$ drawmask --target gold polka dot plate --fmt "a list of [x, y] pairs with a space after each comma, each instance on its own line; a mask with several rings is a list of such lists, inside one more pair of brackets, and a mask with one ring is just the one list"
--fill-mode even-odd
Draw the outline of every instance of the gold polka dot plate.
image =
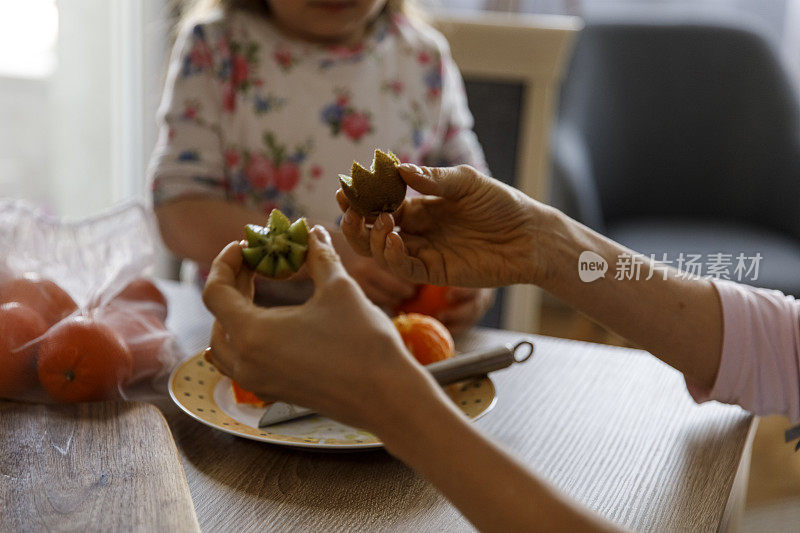
[[[173, 370], [169, 380], [169, 392], [174, 402], [190, 416], [203, 423], [216, 429], [245, 438], [279, 445], [317, 449], [340, 450], [351, 450], [377, 448], [382, 446], [381, 441], [368, 432], [354, 428], [319, 415], [313, 415], [261, 428], [257, 424], [265, 409], [238, 403], [234, 400], [230, 380], [218, 372], [200, 353], [186, 360]], [[450, 385], [444, 389], [458, 407], [470, 418], [476, 419], [487, 413], [496, 404], [495, 386], [489, 377], [484, 378]]]

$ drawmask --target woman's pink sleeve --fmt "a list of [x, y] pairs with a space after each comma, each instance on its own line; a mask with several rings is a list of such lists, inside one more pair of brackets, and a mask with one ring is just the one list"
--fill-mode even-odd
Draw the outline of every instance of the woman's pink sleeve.
[[777, 291], [753, 288], [728, 281], [713, 281], [722, 303], [724, 322], [724, 335], [720, 368], [714, 385], [710, 392], [687, 382], [688, 389], [697, 402], [712, 400], [739, 405], [758, 415], [781, 414], [794, 420], [800, 418], [800, 375], [798, 368], [800, 357], [800, 302]]

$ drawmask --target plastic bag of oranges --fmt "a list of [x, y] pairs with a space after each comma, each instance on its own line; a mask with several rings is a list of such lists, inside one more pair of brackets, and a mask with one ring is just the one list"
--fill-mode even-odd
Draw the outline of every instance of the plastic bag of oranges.
[[0, 200], [0, 398], [41, 402], [76, 402], [121, 399], [148, 399], [166, 394], [166, 378], [174, 365], [183, 358], [172, 333], [166, 328], [167, 301], [157, 287], [144, 276], [155, 261], [156, 231], [145, 207], [137, 203], [124, 204], [102, 215], [77, 222], [64, 222], [40, 214], [20, 201]]

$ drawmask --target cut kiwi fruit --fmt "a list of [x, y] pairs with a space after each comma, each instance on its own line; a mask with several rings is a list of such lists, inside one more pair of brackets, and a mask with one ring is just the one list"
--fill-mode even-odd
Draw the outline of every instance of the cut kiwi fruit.
[[250, 224], [246, 225], [244, 231], [248, 246], [242, 250], [243, 258], [247, 265], [262, 275], [273, 278], [286, 278], [297, 272], [304, 263], [308, 249], [309, 235], [308, 229], [305, 219], [301, 218], [293, 223], [278, 209], [273, 209], [269, 215], [266, 227]]
[[352, 208], [359, 214], [366, 217], [378, 216], [383, 212], [394, 212], [399, 208], [405, 197], [407, 188], [406, 184], [401, 178], [396, 166], [400, 164], [399, 160], [393, 153], [375, 150], [374, 157], [370, 170], [366, 169], [354, 160], [350, 176], [340, 174], [339, 179], [341, 187], [348, 199]]

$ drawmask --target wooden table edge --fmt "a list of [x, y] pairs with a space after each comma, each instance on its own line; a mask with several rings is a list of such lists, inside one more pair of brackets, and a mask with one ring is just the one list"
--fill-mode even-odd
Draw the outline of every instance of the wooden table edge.
[[155, 402], [141, 401], [126, 401], [123, 403], [135, 404], [145, 406], [148, 410], [152, 410], [156, 412], [161, 423], [163, 424], [170, 436], [170, 440], [175, 458], [179, 466], [182, 477], [183, 483], [192, 504], [192, 512], [193, 524], [187, 524], [187, 528], [199, 532], [201, 531], [194, 501], [183, 464], [183, 458], [175, 440], [173, 432], [161, 408]]
[[752, 455], [753, 445], [758, 426], [759, 418], [750, 413], [748, 434], [742, 447], [739, 464], [735, 475], [732, 480], [728, 498], [717, 531], [721, 532], [738, 530], [745, 510], [746, 501]]

